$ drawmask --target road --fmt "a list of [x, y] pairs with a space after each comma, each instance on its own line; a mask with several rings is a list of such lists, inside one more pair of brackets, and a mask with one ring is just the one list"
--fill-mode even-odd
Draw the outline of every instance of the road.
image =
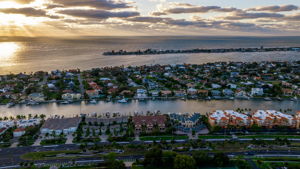
[[80, 73], [77, 75], [79, 83], [80, 92], [82, 96], [83, 99], [84, 97], [84, 92], [85, 94], [84, 86], [83, 86], [81, 74]]
[[[79, 149], [79, 145], [75, 144], [63, 144], [65, 145], [43, 146], [32, 146], [12, 148], [4, 148], [0, 150], [0, 167], [9, 168], [8, 166], [14, 166], [18, 165], [22, 162], [26, 162], [26, 160], [21, 159], [21, 155], [31, 152], [51, 151], [68, 150], [75, 150]], [[253, 168], [258, 169], [258, 168], [255, 164], [251, 159], [251, 157], [294, 157], [300, 157], [300, 151], [271, 151], [266, 150], [262, 151], [255, 151], [241, 152], [237, 152], [225, 153], [228, 155], [233, 157], [236, 156], [244, 155], [249, 163]], [[90, 163], [100, 162], [104, 160], [97, 157], [81, 157], [74, 159], [63, 159], [41, 160], [37, 160], [33, 162], [36, 164], [50, 164], [71, 163], [87, 163], [92, 162]], [[119, 159], [124, 160], [130, 160], [143, 158], [144, 157], [139, 155], [137, 156], [127, 156], [119, 157]], [[144, 144], [149, 142], [136, 141], [134, 144]], [[111, 143], [106, 142], [106, 143], [101, 142], [100, 144], [106, 145]], [[128, 142], [119, 142], [119, 144], [128, 144]], [[209, 153], [209, 155], [213, 155], [215, 153]], [[93, 161], [94, 160], [101, 160], [99, 161]]]

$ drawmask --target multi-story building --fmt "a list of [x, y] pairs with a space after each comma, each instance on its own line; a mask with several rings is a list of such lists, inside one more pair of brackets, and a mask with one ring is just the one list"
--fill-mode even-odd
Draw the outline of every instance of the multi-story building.
[[277, 111], [273, 110], [265, 110], [267, 111], [262, 110], [258, 110], [252, 115], [253, 123], [259, 125], [257, 126], [261, 126], [271, 128], [275, 126], [283, 126], [296, 127], [297, 123], [297, 117]]
[[218, 126], [226, 128], [227, 127], [230, 125], [235, 126], [247, 127], [251, 125], [251, 118], [245, 114], [241, 113], [231, 110], [217, 110], [208, 115], [208, 120], [211, 126]]
[[165, 131], [166, 123], [167, 119], [165, 115], [156, 115], [152, 116], [134, 116], [132, 119], [133, 122], [135, 127], [136, 132], [142, 132], [145, 128], [145, 132], [152, 132], [155, 127], [157, 127], [161, 132], [164, 131]]

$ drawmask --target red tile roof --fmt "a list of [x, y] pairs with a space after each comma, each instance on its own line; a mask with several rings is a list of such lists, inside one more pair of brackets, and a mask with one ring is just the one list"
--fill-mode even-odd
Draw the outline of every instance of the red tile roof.
[[155, 116], [134, 116], [133, 119], [133, 123], [136, 125], [156, 125], [154, 124], [160, 125], [165, 124], [166, 120], [166, 116], [164, 115], [159, 115]]
[[26, 129], [24, 128], [18, 128], [13, 131], [15, 132], [19, 132], [26, 131]]

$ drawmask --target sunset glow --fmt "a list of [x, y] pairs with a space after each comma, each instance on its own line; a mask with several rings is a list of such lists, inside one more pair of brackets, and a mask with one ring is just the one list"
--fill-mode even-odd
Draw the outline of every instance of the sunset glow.
[[21, 46], [17, 43], [13, 42], [1, 42], [0, 45], [0, 67], [3, 66], [10, 66], [14, 64], [15, 56], [16, 58], [16, 53], [20, 50]]
[[[297, 0], [287, 0], [280, 3], [269, 0], [264, 1], [254, 0], [247, 0], [242, 2], [239, 0], [226, 1], [208, 0], [199, 1], [187, 0], [183, 2], [174, 0], [96, 0], [87, 1], [79, 0], [5, 0], [0, 3], [0, 27], [4, 30], [0, 32], [0, 36], [46, 36], [60, 36], [57, 32], [64, 33], [65, 36], [72, 35], [78, 36], [83, 35], [99, 36], [104, 35], [115, 36], [122, 35], [211, 35], [300, 35], [300, 14], [299, 10], [300, 2]], [[43, 32], [39, 31], [43, 28]]]

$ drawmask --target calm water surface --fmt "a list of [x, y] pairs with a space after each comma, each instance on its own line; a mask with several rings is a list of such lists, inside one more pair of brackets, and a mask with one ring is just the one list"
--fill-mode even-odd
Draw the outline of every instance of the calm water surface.
[[300, 46], [300, 37], [86, 37], [74, 39], [33, 38], [10, 38], [0, 37], [0, 74], [40, 71], [39, 70], [49, 71], [57, 69], [68, 69], [72, 68], [89, 69], [96, 67], [110, 66], [129, 65], [160, 64], [189, 63], [199, 64], [203, 63], [221, 61], [242, 61], [246, 62], [261, 61], [288, 61], [300, 59], [300, 52], [281, 52], [259, 53], [234, 53], [212, 54], [181, 54], [134, 56], [136, 55], [124, 56], [104, 56], [101, 54], [105, 51], [118, 50], [122, 49], [130, 51], [133, 50], [152, 48], [153, 49], [182, 49], [205, 48], [228, 48], [251, 47], [259, 47], [262, 45], [266, 47], [275, 47]]
[[20, 114], [25, 115], [30, 114], [46, 114], [47, 116], [56, 115], [62, 115], [70, 117], [82, 113], [94, 113], [92, 112], [104, 113], [108, 111], [111, 112], [117, 112], [126, 113], [138, 111], [138, 112], [155, 111], [159, 110], [163, 113], [174, 112], [199, 112], [203, 114], [219, 109], [251, 108], [253, 111], [259, 109], [273, 109], [277, 110], [282, 109], [291, 109], [294, 111], [300, 110], [300, 102], [284, 101], [269, 101], [247, 100], [222, 100], [204, 101], [190, 100], [186, 101], [180, 100], [158, 101], [154, 101], [145, 101], [141, 102], [137, 101], [133, 101], [125, 104], [109, 102], [100, 102], [97, 104], [85, 104], [85, 102], [66, 105], [59, 105], [55, 103], [44, 104], [35, 106], [30, 106], [20, 105], [10, 108], [5, 107], [7, 106], [0, 106], [0, 116], [14, 116]]

